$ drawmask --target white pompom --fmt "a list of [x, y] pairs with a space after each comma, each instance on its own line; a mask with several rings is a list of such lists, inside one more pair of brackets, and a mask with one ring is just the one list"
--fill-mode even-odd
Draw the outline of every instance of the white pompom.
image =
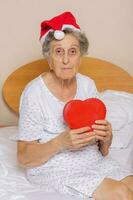
[[62, 40], [65, 36], [64, 32], [59, 30], [56, 30], [54, 33], [54, 35], [55, 39], [60, 40]]

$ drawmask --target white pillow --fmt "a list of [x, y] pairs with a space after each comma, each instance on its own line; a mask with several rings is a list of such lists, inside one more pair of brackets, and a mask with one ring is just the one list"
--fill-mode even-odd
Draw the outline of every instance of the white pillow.
[[133, 122], [129, 124], [128, 124], [123, 128], [119, 131], [113, 131], [113, 138], [111, 146], [111, 148], [127, 148], [128, 145], [133, 142]]
[[106, 118], [112, 125], [112, 129], [115, 131], [120, 130], [128, 124], [129, 118], [128, 113], [123, 108], [120, 103], [119, 103], [115, 100], [110, 99], [106, 99], [106, 97], [102, 98], [102, 101], [105, 103], [107, 111]]
[[101, 100], [105, 103], [107, 110], [107, 118], [110, 123], [111, 121], [113, 132], [113, 139], [111, 147], [118, 148], [126, 148], [131, 141], [133, 141], [133, 94], [127, 93], [128, 92], [119, 91], [107, 90], [98, 94]]
[[119, 130], [125, 126], [125, 125], [130, 123], [133, 122], [133, 94], [132, 94], [125, 92], [115, 91], [111, 90], [107, 90], [98, 94], [101, 99], [105, 104], [107, 108], [107, 119], [112, 123], [113, 129], [114, 130]]

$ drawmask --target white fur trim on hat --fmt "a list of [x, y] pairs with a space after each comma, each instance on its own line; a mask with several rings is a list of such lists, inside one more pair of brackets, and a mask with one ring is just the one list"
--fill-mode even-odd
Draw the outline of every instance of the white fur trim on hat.
[[75, 31], [77, 31], [81, 32], [81, 30], [72, 25], [66, 24], [65, 23], [62, 27], [62, 30], [56, 30], [50, 29], [45, 35], [44, 34], [40, 40], [41, 44], [43, 44], [45, 40], [46, 36], [47, 38], [48, 33], [54, 31], [54, 35], [55, 39], [59, 40], [63, 39], [65, 35], [63, 31], [64, 30], [67, 28], [69, 28]]

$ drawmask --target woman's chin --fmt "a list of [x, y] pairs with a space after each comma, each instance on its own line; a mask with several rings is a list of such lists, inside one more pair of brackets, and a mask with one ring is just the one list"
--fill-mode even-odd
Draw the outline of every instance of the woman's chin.
[[63, 71], [60, 76], [63, 80], [70, 79], [74, 78], [76, 74], [77, 73], [71, 72], [67, 72], [63, 73]]
[[75, 74], [71, 74], [69, 75], [63, 75], [62, 74], [61, 79], [66, 80], [70, 80], [74, 78], [75, 76]]

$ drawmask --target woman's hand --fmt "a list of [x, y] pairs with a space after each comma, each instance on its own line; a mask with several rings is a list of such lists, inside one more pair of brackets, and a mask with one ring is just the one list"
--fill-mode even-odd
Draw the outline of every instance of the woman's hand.
[[110, 123], [106, 120], [98, 120], [94, 123], [97, 123], [91, 127], [94, 129], [95, 138], [98, 140], [99, 140], [99, 149], [104, 156], [108, 154], [108, 151], [110, 146], [112, 142], [112, 127]]
[[68, 130], [67, 130], [58, 136], [56, 137], [58, 145], [60, 145], [61, 151], [66, 149], [73, 150], [78, 150], [83, 147], [87, 146], [87, 145], [96, 143], [95, 140], [95, 133], [91, 132], [89, 132], [90, 128], [88, 127], [84, 127], [82, 128], [70, 130], [72, 129]]

